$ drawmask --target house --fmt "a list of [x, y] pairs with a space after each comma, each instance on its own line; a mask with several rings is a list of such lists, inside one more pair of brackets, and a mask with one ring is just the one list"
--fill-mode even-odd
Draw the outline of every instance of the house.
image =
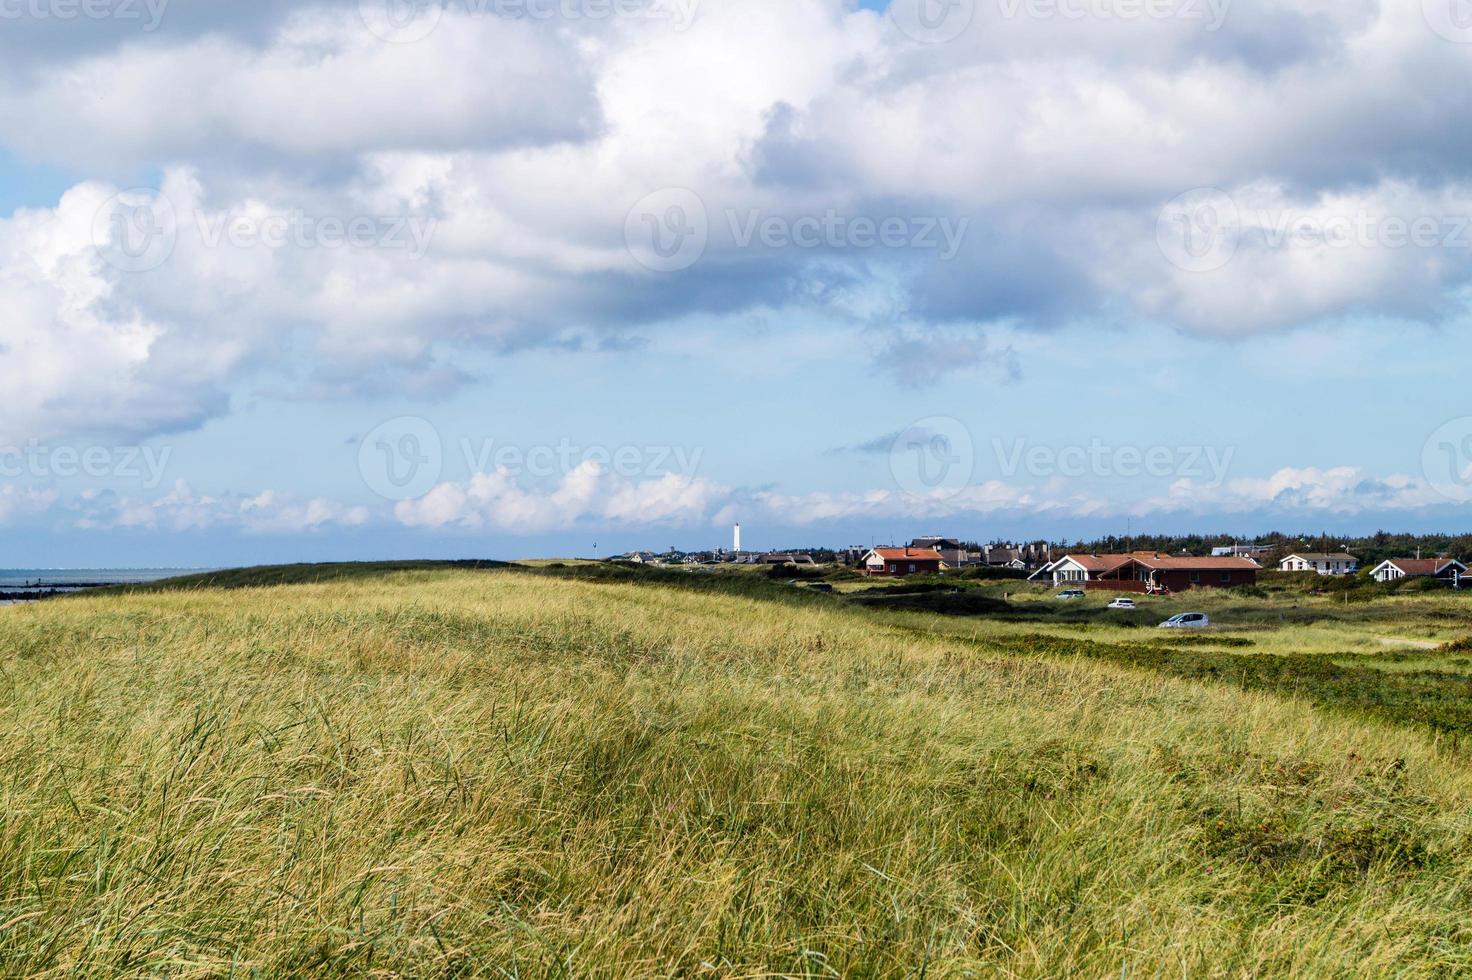
[[970, 564], [969, 554], [959, 541], [948, 538], [931, 536], [918, 538], [911, 542], [908, 547], [913, 550], [933, 551], [940, 555], [944, 565], [951, 568], [960, 568]]
[[1323, 576], [1340, 576], [1353, 574], [1359, 570], [1359, 560], [1354, 556], [1347, 553], [1297, 553], [1284, 558], [1279, 564], [1280, 571], [1289, 572], [1300, 572], [1311, 571]]
[[1007, 568], [1019, 570], [1025, 570], [1028, 565], [1024, 550], [1020, 548], [1007, 547], [985, 546], [981, 554], [981, 564], [994, 568]]
[[1252, 559], [1241, 557], [1176, 557], [1153, 552], [1136, 552], [1128, 555], [1068, 555], [1046, 566], [1033, 575], [1032, 579], [1051, 578], [1055, 586], [1081, 586], [1089, 588], [1151, 593], [1184, 591], [1194, 588], [1228, 588], [1256, 584], [1260, 566]]
[[798, 565], [811, 566], [817, 564], [810, 554], [770, 553], [761, 556], [759, 563], [769, 565]]
[[863, 564], [865, 574], [872, 577], [904, 577], [916, 574], [933, 574], [941, 572], [942, 560], [940, 553], [929, 549], [906, 548], [874, 548], [866, 554]]
[[1243, 557], [1257, 559], [1268, 557], [1274, 550], [1273, 546], [1267, 545], [1236, 545], [1213, 548], [1211, 557]]
[[1468, 567], [1459, 561], [1448, 558], [1436, 558], [1434, 559], [1392, 559], [1384, 562], [1373, 570], [1371, 574], [1375, 580], [1383, 583], [1397, 581], [1406, 578], [1422, 578], [1426, 577], [1443, 580], [1460, 589], [1462, 579], [1467, 576]]
[[1123, 555], [1067, 555], [1042, 567], [1031, 576], [1029, 580], [1051, 579], [1055, 586], [1080, 585], [1096, 580], [1124, 565], [1130, 557]]

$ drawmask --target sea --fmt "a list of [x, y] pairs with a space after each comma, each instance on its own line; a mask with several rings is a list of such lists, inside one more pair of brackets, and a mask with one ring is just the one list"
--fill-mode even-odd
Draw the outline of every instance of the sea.
[[61, 593], [72, 593], [91, 588], [116, 585], [143, 584], [206, 571], [210, 569], [175, 569], [0, 569], [0, 605], [11, 605], [34, 600]]

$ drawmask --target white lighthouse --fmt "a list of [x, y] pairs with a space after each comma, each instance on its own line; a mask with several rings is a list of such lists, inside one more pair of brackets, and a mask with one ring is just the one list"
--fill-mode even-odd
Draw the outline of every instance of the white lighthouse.
[[740, 554], [742, 549], [741, 544], [741, 526], [739, 523], [734, 526], [733, 537], [733, 553]]

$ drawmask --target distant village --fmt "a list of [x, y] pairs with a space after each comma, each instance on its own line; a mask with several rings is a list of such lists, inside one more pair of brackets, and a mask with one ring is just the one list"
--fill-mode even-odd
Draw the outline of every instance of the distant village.
[[777, 566], [805, 566], [840, 565], [867, 571], [874, 556], [881, 553], [903, 552], [926, 566], [912, 570], [897, 568], [884, 574], [914, 574], [947, 570], [994, 568], [1023, 572], [1040, 567], [1051, 560], [1050, 546], [1044, 543], [1021, 545], [974, 545], [943, 537], [924, 537], [916, 539], [903, 549], [854, 546], [842, 549], [802, 549], [772, 552], [740, 551], [738, 531], [733, 549], [717, 549], [709, 551], [683, 552], [673, 549], [663, 553], [640, 551], [617, 556], [614, 560], [650, 565], [716, 566], [729, 564]]
[[[805, 549], [771, 552], [742, 551], [740, 526], [734, 529], [732, 549], [694, 552], [633, 552], [613, 559], [649, 566], [699, 566], [752, 565], [794, 569], [841, 566], [872, 578], [903, 578], [919, 575], [963, 574], [969, 577], [1015, 578], [1062, 588], [1107, 590], [1148, 594], [1168, 594], [1198, 588], [1232, 588], [1257, 585], [1259, 573], [1268, 570], [1333, 577], [1358, 576], [1368, 567], [1346, 546], [1327, 551], [1293, 547], [1293, 540], [1279, 536], [1271, 543], [1201, 546], [1201, 539], [1190, 539], [1197, 547], [1104, 550], [1066, 547], [1047, 542], [978, 544], [947, 536], [921, 536], [902, 546], [853, 546], [843, 549]], [[1424, 558], [1420, 546], [1412, 557], [1383, 557], [1368, 568], [1368, 576], [1381, 583], [1417, 578], [1436, 580], [1454, 588], [1472, 587], [1467, 564], [1447, 553]], [[1382, 534], [1383, 541], [1369, 543], [1370, 549], [1382, 550], [1392, 539]], [[1433, 543], [1447, 543], [1450, 539], [1436, 538]]]

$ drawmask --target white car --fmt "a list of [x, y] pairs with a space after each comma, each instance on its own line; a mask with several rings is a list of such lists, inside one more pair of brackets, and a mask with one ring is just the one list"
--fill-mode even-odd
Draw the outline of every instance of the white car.
[[1200, 629], [1207, 628], [1211, 625], [1208, 615], [1201, 613], [1181, 613], [1161, 624], [1160, 628], [1173, 629]]
[[1118, 598], [1109, 603], [1107, 608], [1121, 610], [1133, 610], [1137, 608], [1135, 600], [1127, 598]]
[[1063, 600], [1074, 600], [1087, 598], [1085, 592], [1081, 590], [1066, 590], [1057, 594], [1055, 598]]

